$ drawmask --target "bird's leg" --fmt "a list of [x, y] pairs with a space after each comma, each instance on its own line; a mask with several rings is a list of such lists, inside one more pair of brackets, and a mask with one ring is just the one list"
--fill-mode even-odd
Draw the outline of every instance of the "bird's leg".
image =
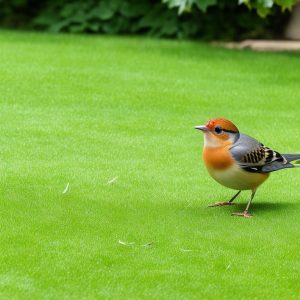
[[230, 205], [234, 205], [233, 201], [235, 200], [240, 193], [242, 191], [238, 191], [229, 201], [223, 202], [219, 202], [208, 206], [210, 207], [225, 206]]
[[248, 218], [253, 216], [249, 213], [248, 212], [249, 208], [254, 197], [255, 196], [256, 190], [252, 190], [252, 192], [251, 197], [248, 203], [244, 212], [231, 213], [233, 214], [231, 215], [238, 216], [239, 216], [247, 218]]

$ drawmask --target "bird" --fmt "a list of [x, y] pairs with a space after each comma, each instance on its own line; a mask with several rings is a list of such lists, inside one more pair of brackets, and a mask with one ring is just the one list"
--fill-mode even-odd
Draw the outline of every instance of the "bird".
[[295, 161], [300, 160], [300, 154], [282, 154], [270, 148], [253, 138], [245, 134], [239, 132], [239, 128], [230, 121], [224, 118], [215, 118], [210, 120], [204, 125], [195, 126], [195, 129], [202, 131], [204, 135], [203, 160], [209, 174], [220, 184], [231, 189], [237, 190], [237, 193], [228, 201], [215, 203], [209, 206], [210, 207], [233, 205], [233, 202], [243, 190], [251, 190], [251, 196], [244, 211], [231, 213], [233, 215], [248, 218], [253, 217], [249, 210], [250, 206], [258, 188], [269, 178], [271, 172], [289, 168], [300, 167]]

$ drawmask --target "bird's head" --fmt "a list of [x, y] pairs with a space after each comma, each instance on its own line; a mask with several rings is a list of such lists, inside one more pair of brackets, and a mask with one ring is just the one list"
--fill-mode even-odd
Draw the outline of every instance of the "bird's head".
[[195, 129], [201, 130], [204, 134], [205, 146], [208, 147], [221, 147], [236, 142], [240, 135], [238, 128], [230, 121], [226, 119], [222, 118], [216, 118], [208, 121], [205, 125], [195, 126]]

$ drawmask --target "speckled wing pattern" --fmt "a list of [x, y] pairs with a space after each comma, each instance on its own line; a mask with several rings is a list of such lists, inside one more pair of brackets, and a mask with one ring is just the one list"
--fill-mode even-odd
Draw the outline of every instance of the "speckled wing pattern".
[[285, 168], [289, 168], [294, 167], [292, 164], [288, 163], [284, 156], [283, 156], [278, 152], [271, 149], [265, 146], [261, 143], [251, 137], [241, 133], [239, 138], [233, 145], [230, 150], [233, 157], [237, 162], [242, 169], [249, 172], [266, 173], [278, 170]]

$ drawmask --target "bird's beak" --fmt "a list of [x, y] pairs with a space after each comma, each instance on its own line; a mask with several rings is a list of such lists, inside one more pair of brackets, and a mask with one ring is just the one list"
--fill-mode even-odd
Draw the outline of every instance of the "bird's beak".
[[210, 129], [204, 125], [198, 125], [200, 126], [196, 126], [193, 128], [203, 131], [207, 131]]

